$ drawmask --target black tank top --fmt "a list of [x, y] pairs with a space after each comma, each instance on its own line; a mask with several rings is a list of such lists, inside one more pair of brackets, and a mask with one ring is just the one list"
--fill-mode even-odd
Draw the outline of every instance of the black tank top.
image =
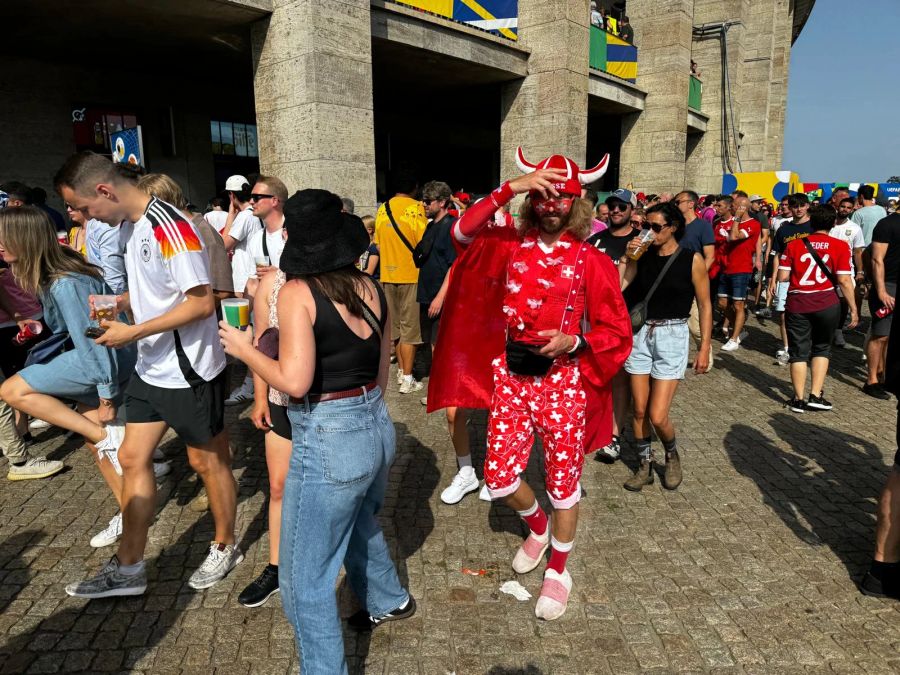
[[[681, 319], [689, 317], [694, 295], [692, 278], [693, 252], [682, 248], [680, 253], [661, 281], [650, 301], [646, 318], [654, 320]], [[626, 301], [630, 309], [644, 298], [660, 272], [671, 256], [660, 256], [653, 246], [638, 261], [637, 272], [634, 280], [626, 290]]]
[[[376, 380], [380, 363], [381, 343], [378, 333], [374, 332], [367, 339], [362, 339], [352, 331], [329, 298], [310, 284], [310, 288], [316, 307], [316, 317], [313, 329], [316, 347], [315, 368], [310, 394], [320, 394], [337, 392], [364, 386]], [[383, 333], [385, 325], [386, 303], [384, 294], [379, 284], [375, 283], [379, 301], [380, 311], [379, 323]]]

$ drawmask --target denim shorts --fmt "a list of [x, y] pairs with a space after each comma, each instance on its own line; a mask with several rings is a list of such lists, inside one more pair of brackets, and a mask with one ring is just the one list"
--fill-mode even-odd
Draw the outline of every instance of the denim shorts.
[[657, 380], [682, 380], [688, 363], [690, 335], [687, 320], [677, 319], [654, 325], [648, 322], [633, 337], [633, 348], [624, 366], [625, 371], [632, 375], [648, 375]]
[[[99, 406], [98, 386], [95, 373], [91, 369], [91, 364], [76, 348], [57, 356], [47, 363], [30, 365], [17, 373], [34, 391], [61, 399], [70, 400], [95, 408]], [[118, 394], [111, 398], [117, 407], [122, 405], [125, 389], [134, 371], [136, 356], [134, 349], [117, 350], [119, 383]]]
[[728, 298], [733, 300], [742, 301], [746, 298], [749, 285], [752, 275], [751, 273], [726, 274], [723, 273], [719, 278], [717, 293], [718, 298]]

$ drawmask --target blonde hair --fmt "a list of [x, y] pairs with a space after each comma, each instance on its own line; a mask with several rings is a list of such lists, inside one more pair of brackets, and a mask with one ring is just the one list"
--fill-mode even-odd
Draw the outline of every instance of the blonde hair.
[[266, 185], [274, 196], [276, 196], [283, 205], [288, 199], [289, 195], [285, 184], [279, 178], [272, 176], [259, 176], [256, 181], [256, 183]]
[[[593, 218], [593, 206], [588, 200], [581, 198], [574, 198], [564, 229], [572, 234], [578, 240], [585, 240], [591, 233]], [[538, 227], [538, 220], [535, 215], [532, 201], [529, 197], [523, 204], [517, 229], [521, 235], [529, 230]]]
[[374, 216], [369, 215], [361, 216], [361, 219], [367, 231], [370, 227], [374, 229], [376, 220]]
[[171, 204], [181, 211], [185, 210], [187, 206], [187, 201], [180, 186], [169, 176], [165, 174], [151, 173], [140, 178], [137, 184], [138, 188], [147, 194], [155, 197]]
[[81, 274], [102, 279], [102, 270], [87, 262], [79, 253], [59, 243], [53, 222], [42, 209], [30, 206], [0, 210], [0, 242], [4, 248], [15, 256], [16, 260], [10, 264], [12, 272], [21, 288], [34, 295], [43, 294], [57, 279], [74, 274]]

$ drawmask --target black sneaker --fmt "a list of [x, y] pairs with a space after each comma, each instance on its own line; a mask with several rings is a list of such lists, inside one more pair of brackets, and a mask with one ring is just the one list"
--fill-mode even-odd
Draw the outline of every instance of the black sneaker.
[[806, 405], [808, 409], [820, 411], [828, 411], [833, 408], [832, 403], [828, 401], [824, 398], [824, 392], [822, 392], [822, 396], [816, 396], [810, 393]]
[[797, 398], [793, 398], [783, 405], [793, 412], [798, 413], [805, 413], [807, 410], [807, 406], [806, 402], [802, 400]]
[[258, 607], [264, 604], [275, 593], [279, 592], [278, 567], [269, 564], [258, 577], [245, 588], [239, 596], [238, 601], [241, 605], [251, 608]]
[[895, 579], [886, 581], [878, 578], [872, 574], [870, 569], [865, 575], [859, 586], [860, 591], [865, 595], [873, 597], [900, 599], [900, 586]]
[[890, 394], [884, 389], [882, 385], [878, 383], [872, 384], [868, 383], [862, 386], [862, 391], [869, 396], [882, 400], [890, 400]]
[[369, 631], [382, 623], [404, 619], [408, 618], [414, 615], [416, 611], [416, 602], [410, 594], [408, 600], [402, 605], [389, 613], [376, 617], [369, 615], [366, 610], [361, 610], [355, 614], [348, 618], [348, 625], [359, 631]]

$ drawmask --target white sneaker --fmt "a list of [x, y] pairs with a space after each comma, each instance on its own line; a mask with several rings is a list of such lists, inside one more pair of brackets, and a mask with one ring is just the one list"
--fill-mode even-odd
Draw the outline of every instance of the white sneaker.
[[787, 349], [779, 349], [776, 353], [776, 360], [778, 364], [783, 365], [789, 365], [789, 354]]
[[478, 490], [479, 486], [479, 482], [472, 467], [467, 466], [460, 469], [453, 479], [450, 485], [441, 493], [440, 498], [443, 503], [451, 505], [459, 503], [466, 494]]
[[401, 386], [404, 380], [404, 374], [401, 369], [398, 368], [397, 373], [397, 384]]
[[238, 564], [243, 560], [243, 554], [236, 544], [222, 545], [212, 542], [208, 554], [204, 562], [194, 573], [189, 580], [188, 585], [196, 590], [207, 588], [213, 585], [222, 579]]
[[479, 500], [487, 502], [491, 502], [492, 500], [487, 484], [485, 483], [482, 487], [481, 491], [479, 493]]
[[170, 473], [171, 469], [169, 462], [154, 462], [153, 465], [154, 476], [158, 479]]
[[34, 479], [42, 479], [55, 475], [64, 469], [63, 462], [56, 460], [48, 460], [44, 457], [33, 457], [26, 460], [25, 464], [18, 466], [9, 463], [7, 479], [11, 481], [18, 481]]
[[424, 387], [423, 383], [415, 380], [412, 375], [405, 375], [402, 383], [398, 391], [402, 394], [406, 394], [419, 391]]
[[610, 443], [599, 450], [597, 456], [599, 460], [607, 464], [611, 464], [618, 460], [621, 454], [621, 448], [619, 440], [617, 437], [613, 437]]
[[235, 388], [224, 402], [224, 405], [229, 406], [239, 405], [253, 400], [253, 394], [254, 394], [252, 385], [246, 388], [243, 382], [239, 387]]
[[548, 568], [545, 572], [541, 593], [535, 605], [535, 614], [537, 618], [549, 621], [558, 619], [565, 613], [572, 586], [572, 579], [567, 569], [561, 575], [554, 570]]
[[122, 514], [120, 511], [110, 520], [108, 526], [96, 535], [90, 541], [90, 546], [94, 548], [100, 548], [112, 545], [117, 542], [123, 532]]
[[159, 447], [154, 449], [152, 458], [154, 462], [159, 462], [168, 460], [166, 456]]
[[730, 339], [721, 347], [721, 351], [730, 352], [739, 349], [740, 345], [739, 343], [732, 339]]
[[50, 423], [40, 419], [35, 418], [30, 421], [28, 425], [28, 429], [32, 432], [36, 432], [41, 431], [48, 428], [52, 426]]
[[117, 456], [119, 448], [124, 440], [125, 430], [125, 425], [118, 420], [106, 425], [105, 428], [108, 436], [96, 444], [98, 458], [102, 461], [104, 455], [112, 465], [118, 475], [122, 476], [122, 471]]

